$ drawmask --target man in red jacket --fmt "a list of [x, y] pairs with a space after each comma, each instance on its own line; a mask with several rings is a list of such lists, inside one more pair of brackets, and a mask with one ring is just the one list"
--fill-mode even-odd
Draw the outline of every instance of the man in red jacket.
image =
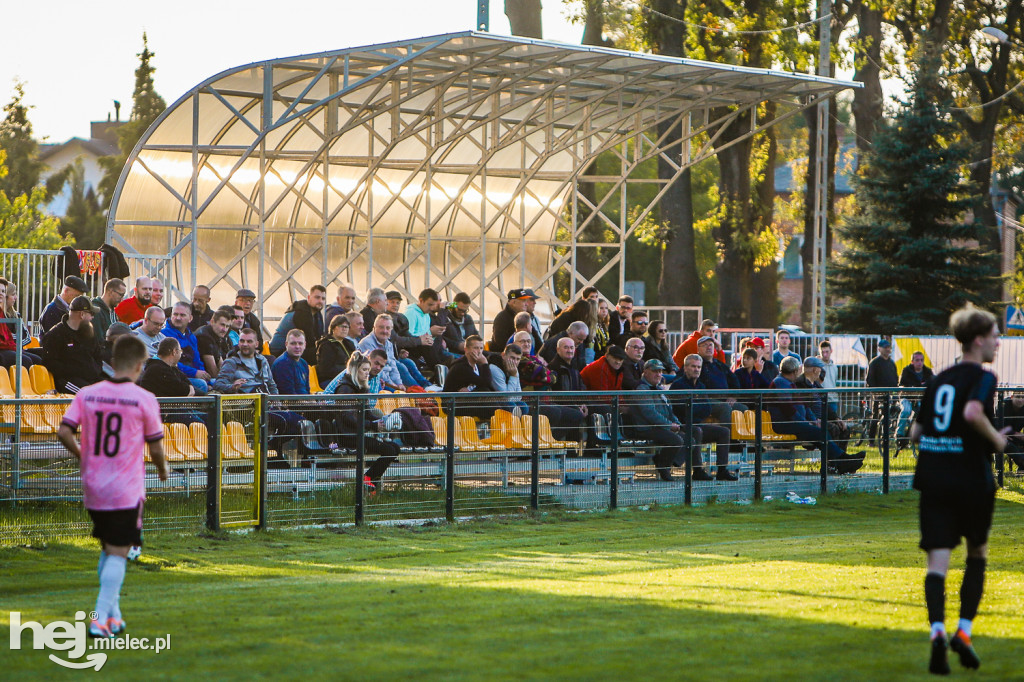
[[[718, 330], [718, 326], [712, 319], [706, 319], [702, 321], [700, 329], [694, 332], [685, 340], [679, 345], [673, 354], [673, 360], [678, 367], [682, 367], [686, 357], [690, 355], [698, 354], [698, 340], [704, 337], [710, 337], [714, 338], [714, 334]], [[723, 348], [716, 338], [714, 357], [724, 363], [727, 363], [726, 357]]]
[[607, 350], [605, 355], [586, 366], [581, 373], [582, 379], [588, 390], [595, 391], [622, 391], [622, 365], [626, 359], [626, 355], [623, 349], [616, 345], [610, 345]]

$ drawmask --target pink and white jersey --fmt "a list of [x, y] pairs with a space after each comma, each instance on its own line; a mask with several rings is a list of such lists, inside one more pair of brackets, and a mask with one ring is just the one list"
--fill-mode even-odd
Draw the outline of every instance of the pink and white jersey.
[[98, 511], [128, 509], [136, 507], [145, 497], [145, 444], [163, 439], [163, 430], [158, 402], [152, 393], [125, 379], [105, 381], [85, 387], [77, 393], [63, 418], [63, 423], [74, 429], [80, 427], [81, 470], [85, 508]]

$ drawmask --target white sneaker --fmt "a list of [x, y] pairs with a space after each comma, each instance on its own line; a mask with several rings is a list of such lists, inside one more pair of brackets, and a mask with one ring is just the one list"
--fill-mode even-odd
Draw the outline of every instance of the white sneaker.
[[443, 392], [443, 387], [439, 386], [435, 384], [431, 384], [423, 389], [427, 392]]

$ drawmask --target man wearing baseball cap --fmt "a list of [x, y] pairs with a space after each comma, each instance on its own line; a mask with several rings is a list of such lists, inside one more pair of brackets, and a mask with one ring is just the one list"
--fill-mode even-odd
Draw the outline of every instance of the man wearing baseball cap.
[[676, 416], [664, 392], [659, 389], [665, 368], [660, 360], [652, 359], [644, 363], [641, 380], [636, 390], [641, 391], [636, 398], [630, 398], [630, 414], [634, 428], [640, 437], [654, 442], [654, 451], [653, 460], [659, 478], [663, 481], [670, 482], [674, 480], [670, 467], [678, 467], [684, 464], [683, 449], [684, 441], [681, 433], [684, 427]]
[[[529, 288], [519, 288], [508, 291], [506, 307], [496, 315], [491, 326], [492, 333], [490, 343], [492, 348], [504, 348], [508, 339], [516, 332], [514, 320], [517, 313], [524, 312], [533, 313], [533, 307], [537, 298], [535, 292]], [[540, 325], [534, 316], [531, 333], [534, 339], [534, 348], [540, 349], [544, 343], [539, 331]]]
[[101, 353], [91, 321], [96, 312], [89, 298], [82, 295], [73, 299], [61, 322], [43, 335], [41, 342], [45, 354], [44, 364], [54, 376], [55, 387], [58, 392], [75, 393], [82, 387], [95, 383], [103, 379]]
[[[869, 362], [866, 378], [866, 386], [870, 388], [890, 388], [898, 386], [899, 378], [895, 363], [892, 358], [892, 344], [890, 340], [883, 338], [878, 343], [878, 355]], [[873, 418], [870, 425], [869, 434], [872, 441], [881, 430], [880, 425], [884, 410], [884, 398], [881, 394], [872, 398], [873, 406]]]
[[[682, 367], [683, 362], [688, 355], [698, 354], [698, 341], [702, 338], [710, 338], [714, 339], [719, 326], [712, 319], [704, 319], [701, 323], [700, 329], [695, 331], [677, 347], [673, 354], [673, 361], [678, 367]], [[715, 339], [715, 349], [714, 357], [723, 363], [727, 362], [724, 351], [720, 343]]]
[[75, 298], [86, 294], [87, 286], [82, 278], [75, 276], [67, 276], [63, 282], [63, 287], [59, 295], [46, 306], [40, 317], [39, 322], [44, 334], [59, 324], [64, 316], [69, 310], [70, 304]]

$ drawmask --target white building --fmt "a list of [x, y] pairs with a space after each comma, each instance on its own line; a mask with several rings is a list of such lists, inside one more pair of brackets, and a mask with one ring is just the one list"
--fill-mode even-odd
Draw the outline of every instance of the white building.
[[[47, 167], [41, 174], [42, 181], [80, 159], [84, 170], [85, 191], [91, 188], [98, 194], [100, 182], [104, 173], [98, 158], [118, 153], [117, 130], [124, 122], [107, 120], [90, 122], [90, 139], [74, 137], [62, 143], [40, 145], [39, 160], [45, 163]], [[63, 188], [44, 208], [47, 213], [59, 217], [65, 216], [71, 198], [72, 188], [69, 181]], [[104, 199], [98, 196], [101, 207], [105, 205]]]

